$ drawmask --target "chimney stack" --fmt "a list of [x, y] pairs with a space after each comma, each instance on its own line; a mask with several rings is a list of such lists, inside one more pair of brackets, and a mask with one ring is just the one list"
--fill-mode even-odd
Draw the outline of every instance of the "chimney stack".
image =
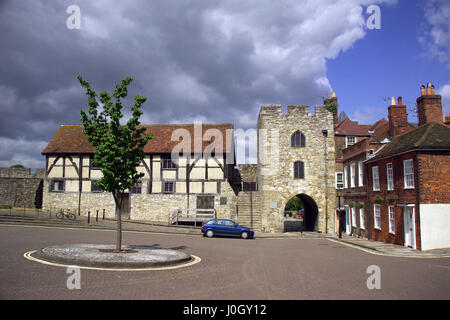
[[402, 104], [402, 97], [398, 97], [397, 104], [394, 96], [391, 100], [391, 104], [388, 108], [389, 128], [389, 135], [392, 137], [405, 133], [409, 130], [408, 123], [408, 115], [406, 111], [406, 106]]
[[[419, 122], [419, 126], [434, 121], [441, 123], [443, 123], [443, 117], [441, 97], [440, 95], [436, 95], [434, 86], [430, 82], [426, 86], [422, 85], [421, 88], [421, 96], [417, 100], [417, 110]], [[424, 89], [426, 89], [426, 94], [423, 94]]]

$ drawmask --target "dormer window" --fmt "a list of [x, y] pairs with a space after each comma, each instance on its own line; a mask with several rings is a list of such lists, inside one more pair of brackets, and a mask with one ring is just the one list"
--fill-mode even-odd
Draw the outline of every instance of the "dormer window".
[[356, 143], [356, 137], [354, 136], [347, 136], [346, 139], [346, 147], [350, 146]]
[[300, 131], [296, 131], [291, 137], [291, 147], [305, 147], [306, 143], [306, 141], [305, 137]]

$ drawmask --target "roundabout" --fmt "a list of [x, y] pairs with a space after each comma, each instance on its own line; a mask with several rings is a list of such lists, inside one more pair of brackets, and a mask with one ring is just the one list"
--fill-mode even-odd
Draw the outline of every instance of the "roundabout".
[[67, 244], [50, 246], [36, 250], [27, 252], [23, 255], [26, 259], [48, 265], [62, 267], [77, 267], [81, 269], [113, 271], [137, 271], [166, 270], [190, 266], [200, 262], [201, 258], [171, 249], [157, 248], [149, 246], [137, 246], [133, 245], [123, 246], [121, 252], [115, 252], [115, 246], [111, 245], [75, 244]]

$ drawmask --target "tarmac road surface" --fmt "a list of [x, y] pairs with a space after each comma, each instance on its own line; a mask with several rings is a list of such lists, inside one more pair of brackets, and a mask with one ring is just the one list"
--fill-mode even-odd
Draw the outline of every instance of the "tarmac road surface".
[[[448, 300], [450, 296], [450, 258], [431, 259], [391, 257], [376, 255], [324, 239], [264, 239], [246, 240], [230, 238], [205, 238], [200, 235], [166, 234], [131, 232], [123, 232], [123, 244], [153, 246], [180, 250], [186, 253], [200, 257], [202, 262], [186, 267], [168, 270], [123, 272], [112, 271], [80, 270], [80, 289], [68, 289], [68, 279], [71, 275], [66, 268], [46, 265], [25, 259], [24, 253], [51, 245], [71, 243], [115, 244], [115, 231], [101, 230], [65, 229], [50, 227], [0, 225], [0, 240], [3, 248], [0, 257], [0, 299], [84, 299], [89, 300], [104, 299], [212, 300], [253, 300], [354, 299], [441, 299]], [[369, 266], [379, 267], [379, 289], [368, 289], [368, 280], [373, 274]]]

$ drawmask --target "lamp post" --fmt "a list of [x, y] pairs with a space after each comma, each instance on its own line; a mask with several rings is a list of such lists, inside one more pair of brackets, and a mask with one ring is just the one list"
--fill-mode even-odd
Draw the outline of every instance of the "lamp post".
[[338, 202], [339, 220], [339, 237], [341, 240], [342, 236], [342, 214], [340, 208], [340, 200], [343, 194], [342, 195], [342, 191], [338, 190], [337, 192]]

